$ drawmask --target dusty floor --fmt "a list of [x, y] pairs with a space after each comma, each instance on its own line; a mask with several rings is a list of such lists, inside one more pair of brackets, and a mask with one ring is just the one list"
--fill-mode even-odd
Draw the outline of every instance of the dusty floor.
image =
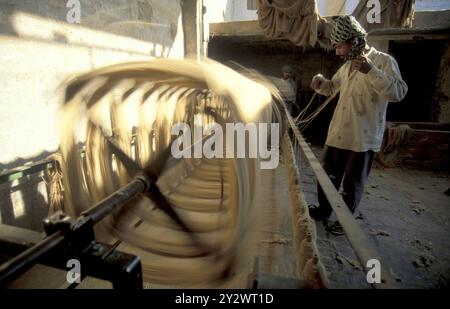
[[[450, 279], [450, 196], [444, 194], [450, 187], [450, 176], [436, 173], [397, 168], [381, 169], [373, 168], [365, 188], [365, 193], [357, 211], [355, 215], [362, 227], [393, 271], [400, 288], [436, 288], [449, 287]], [[331, 286], [338, 288], [369, 288], [365, 275], [361, 270], [356, 258], [345, 236], [336, 236], [328, 233], [321, 223], [316, 222], [318, 237], [317, 243], [324, 263], [328, 273]], [[302, 161], [302, 181], [305, 197], [308, 203], [317, 203], [316, 185], [313, 172], [303, 159]], [[321, 149], [316, 147], [313, 151], [318, 155]], [[334, 214], [331, 219], [335, 219]]]

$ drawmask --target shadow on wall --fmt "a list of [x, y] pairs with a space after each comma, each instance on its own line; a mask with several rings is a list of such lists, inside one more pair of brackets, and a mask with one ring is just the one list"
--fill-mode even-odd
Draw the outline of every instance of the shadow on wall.
[[6, 164], [0, 164], [0, 171], [2, 171], [0, 179], [0, 223], [40, 232], [44, 232], [43, 223], [43, 219], [48, 216], [49, 208], [49, 191], [50, 179], [45, 169], [40, 169], [35, 172], [28, 175], [20, 175], [19, 173], [9, 174], [13, 179], [7, 180], [8, 177], [4, 177], [9, 170], [28, 163], [41, 161], [47, 158], [51, 153], [44, 152], [35, 157], [27, 159], [20, 158], [13, 162]]
[[[126, 61], [145, 61], [155, 57], [183, 57], [184, 53], [181, 29], [181, 0], [110, 0], [106, 1], [90, 0], [69, 1], [65, 0], [0, 0], [0, 143], [2, 147], [0, 153], [0, 169], [10, 169], [23, 165], [24, 160], [16, 160], [17, 157], [32, 157], [41, 152], [54, 150], [58, 147], [57, 124], [57, 112], [58, 108], [57, 87], [70, 76], [109, 64]], [[73, 7], [67, 4], [80, 2], [81, 24], [72, 24], [67, 21], [68, 14]]]
[[[76, 1], [56, 0], [35, 1], [31, 0], [16, 1], [12, 0], [0, 0], [0, 35], [12, 36], [42, 41], [102, 48], [106, 47], [125, 51], [136, 52], [126, 42], [114, 41], [114, 37], [124, 37], [141, 41], [152, 45], [147, 51], [142, 53], [150, 56], [167, 57], [174, 43], [178, 30], [178, 24], [181, 18], [181, 9], [180, 0], [113, 0], [107, 1], [85, 0]], [[89, 41], [83, 33], [73, 34], [81, 29], [97, 32], [98, 40]], [[73, 17], [79, 17], [80, 25], [68, 23], [78, 21]], [[102, 45], [108, 39], [113, 40], [106, 46]], [[79, 7], [73, 4], [79, 2]], [[102, 33], [105, 37], [99, 37]]]
[[6, 172], [6, 171], [14, 169], [18, 167], [24, 166], [30, 164], [47, 159], [47, 158], [53, 154], [55, 153], [53, 152], [44, 151], [44, 152], [30, 158], [18, 158], [11, 162], [5, 163], [1, 163], [0, 161], [0, 175]]

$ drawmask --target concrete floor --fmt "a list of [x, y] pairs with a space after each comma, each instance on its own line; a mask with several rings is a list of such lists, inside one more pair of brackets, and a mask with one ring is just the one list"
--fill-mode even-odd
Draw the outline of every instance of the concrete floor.
[[[444, 193], [450, 186], [450, 179], [449, 175], [398, 168], [380, 169], [373, 167], [365, 188], [365, 193], [355, 215], [358, 221], [386, 262], [393, 270], [398, 286], [402, 288], [440, 288], [449, 286], [450, 278], [450, 197]], [[318, 237], [317, 243], [323, 262], [328, 273], [331, 286], [337, 288], [370, 288], [350, 245], [345, 236], [336, 236], [328, 233], [322, 223], [316, 222]], [[316, 184], [313, 172], [306, 162], [302, 161], [302, 183], [307, 202], [317, 204]], [[321, 149], [314, 146], [314, 153], [319, 154]], [[335, 219], [334, 214], [331, 219]]]

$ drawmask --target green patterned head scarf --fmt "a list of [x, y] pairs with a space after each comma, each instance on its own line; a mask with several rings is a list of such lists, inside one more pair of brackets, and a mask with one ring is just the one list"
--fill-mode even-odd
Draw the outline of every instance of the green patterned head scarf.
[[333, 28], [331, 34], [331, 41], [333, 46], [339, 43], [351, 41], [352, 45], [351, 51], [348, 59], [352, 60], [357, 58], [366, 45], [366, 39], [367, 33], [353, 16], [346, 15], [344, 16], [337, 16], [333, 18]]

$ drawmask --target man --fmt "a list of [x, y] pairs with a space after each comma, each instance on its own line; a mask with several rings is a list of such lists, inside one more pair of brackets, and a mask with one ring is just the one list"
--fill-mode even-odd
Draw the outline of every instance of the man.
[[[319, 74], [313, 77], [311, 86], [317, 93], [328, 96], [340, 91], [340, 96], [329, 127], [323, 157], [323, 166], [337, 190], [343, 181], [343, 199], [353, 214], [362, 197], [365, 182], [369, 174], [375, 153], [380, 150], [382, 142], [388, 102], [400, 102], [405, 96], [408, 89], [406, 84], [402, 79], [397, 63], [394, 58], [387, 54], [380, 52], [366, 44], [366, 33], [353, 16], [338, 16], [333, 19], [334, 24], [331, 35], [331, 40], [337, 55], [346, 61], [334, 75], [330, 81]], [[325, 220], [330, 217], [332, 210], [319, 184], [318, 193], [319, 206], [309, 206], [309, 213], [315, 220]], [[339, 235], [343, 234], [342, 227], [336, 222], [328, 228], [331, 233]]]
[[292, 95], [289, 97], [285, 99], [286, 104], [290, 115], [294, 116], [293, 114], [296, 110], [295, 105], [296, 107], [297, 90], [298, 88], [296, 83], [294, 79], [294, 72], [292, 66], [288, 65], [284, 65], [282, 69], [283, 76], [283, 80], [287, 81], [292, 89]]

